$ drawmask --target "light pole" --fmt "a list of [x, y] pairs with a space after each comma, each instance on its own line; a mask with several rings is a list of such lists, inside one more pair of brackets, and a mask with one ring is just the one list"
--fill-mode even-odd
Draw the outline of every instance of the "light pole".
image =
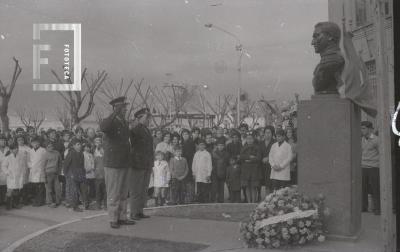
[[[241, 75], [242, 66], [241, 61], [242, 63], [242, 57], [245, 52], [245, 50], [238, 36], [222, 28], [211, 23], [207, 24], [205, 24], [205, 27], [211, 29], [215, 29], [227, 34], [232, 37], [236, 40], [236, 44], [235, 49], [239, 52], [238, 57], [239, 55], [238, 62], [237, 70], [238, 72], [238, 80], [237, 99], [237, 127], [239, 126], [240, 120], [240, 101], [242, 76]], [[250, 55], [246, 52], [246, 56], [250, 57]]]

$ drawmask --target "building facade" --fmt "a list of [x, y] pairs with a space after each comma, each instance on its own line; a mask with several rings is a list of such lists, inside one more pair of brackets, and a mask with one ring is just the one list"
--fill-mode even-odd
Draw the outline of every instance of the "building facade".
[[[369, 80], [372, 84], [374, 88], [375, 97], [377, 93], [376, 78], [376, 63], [375, 59], [376, 55], [376, 34], [374, 20], [374, 0], [328, 0], [329, 21], [335, 22], [341, 27], [344, 20], [345, 26], [347, 31], [352, 31], [353, 35], [353, 42], [356, 49], [365, 63], [369, 76]], [[385, 0], [384, 7], [385, 16], [386, 52], [387, 57], [386, 62], [389, 83], [389, 87], [391, 94], [389, 104], [394, 104], [394, 60], [393, 37], [393, 0]], [[377, 128], [377, 119], [369, 117], [369, 116], [363, 113], [362, 116], [362, 120], [370, 120]], [[392, 112], [394, 111], [394, 105], [388, 109]]]

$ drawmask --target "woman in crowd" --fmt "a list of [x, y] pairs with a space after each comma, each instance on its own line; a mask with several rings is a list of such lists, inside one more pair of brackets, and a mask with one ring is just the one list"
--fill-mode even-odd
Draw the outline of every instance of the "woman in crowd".
[[289, 126], [286, 130], [286, 140], [290, 145], [292, 149], [292, 159], [290, 164], [291, 184], [297, 184], [297, 138], [294, 130], [290, 127]]
[[260, 166], [262, 171], [261, 180], [263, 180], [265, 185], [267, 195], [268, 194], [272, 192], [271, 182], [270, 179], [271, 171], [271, 167], [269, 161], [269, 154], [272, 146], [275, 142], [275, 130], [273, 126], [269, 125], [264, 128], [264, 141], [260, 142], [261, 161], [261, 165]]
[[259, 146], [254, 143], [255, 137], [250, 133], [248, 133], [246, 139], [246, 143], [243, 147], [240, 154], [241, 168], [241, 180], [243, 192], [245, 197], [245, 201], [248, 202], [255, 203], [257, 200], [257, 188], [259, 185], [260, 178], [259, 171], [259, 163], [261, 159], [261, 155], [260, 151]]
[[164, 157], [167, 162], [168, 162], [171, 156], [172, 156], [173, 150], [171, 143], [171, 133], [167, 132], [163, 134], [163, 141], [158, 144], [157, 145], [155, 151], [155, 152], [160, 151], [164, 153]]
[[193, 158], [196, 151], [196, 147], [195, 144], [190, 135], [190, 131], [186, 129], [183, 129], [181, 133], [182, 139], [182, 155], [186, 160], [188, 164], [188, 171], [185, 202], [187, 204], [192, 203], [194, 199], [193, 199], [195, 191], [195, 183], [193, 179], [192, 166]]
[[180, 140], [180, 135], [177, 133], [175, 132], [172, 134], [171, 147], [173, 151], [180, 146], [181, 138]]
[[269, 155], [269, 162], [271, 166], [271, 173], [270, 177], [271, 179], [271, 183], [273, 190], [277, 190], [285, 187], [290, 185], [290, 163], [292, 159], [292, 150], [290, 145], [286, 142], [285, 137], [285, 133], [283, 129], [276, 129], [276, 136], [277, 142], [272, 145]]
[[153, 142], [154, 146], [154, 149], [156, 149], [157, 145], [161, 142], [163, 141], [163, 133], [161, 129], [157, 129], [156, 128]]

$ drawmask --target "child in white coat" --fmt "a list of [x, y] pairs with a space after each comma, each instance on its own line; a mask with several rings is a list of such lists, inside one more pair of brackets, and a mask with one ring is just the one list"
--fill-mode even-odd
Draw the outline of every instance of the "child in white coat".
[[5, 158], [2, 164], [2, 171], [6, 174], [7, 178], [6, 208], [8, 211], [12, 208], [20, 208], [20, 190], [23, 188], [24, 184], [25, 175], [28, 168], [28, 157], [27, 153], [22, 151], [20, 153], [18, 150], [18, 146], [12, 143], [9, 147], [11, 151]]
[[33, 206], [37, 207], [45, 205], [45, 177], [46, 153], [46, 149], [40, 146], [41, 144], [41, 139], [36, 136], [31, 141], [32, 149], [30, 149], [29, 156], [28, 166], [30, 170], [29, 177], [29, 182], [31, 183], [34, 196]]
[[165, 201], [167, 188], [169, 187], [169, 182], [171, 177], [169, 169], [168, 162], [164, 160], [165, 156], [163, 152], [159, 151], [158, 150], [155, 154], [155, 158], [152, 176], [152, 178], [154, 189], [155, 204], [156, 206], [160, 206], [164, 205]]
[[212, 158], [210, 153], [206, 150], [206, 146], [204, 140], [200, 140], [198, 146], [199, 150], [195, 153], [192, 165], [192, 170], [195, 183], [196, 181], [197, 191], [197, 195], [199, 203], [206, 203], [210, 201], [210, 190], [211, 182], [212, 162]]

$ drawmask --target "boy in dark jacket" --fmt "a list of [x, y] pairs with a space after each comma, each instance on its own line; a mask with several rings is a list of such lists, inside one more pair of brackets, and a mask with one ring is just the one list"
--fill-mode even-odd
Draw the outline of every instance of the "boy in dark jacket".
[[72, 147], [69, 151], [65, 159], [64, 164], [64, 172], [65, 176], [67, 176], [71, 179], [72, 199], [72, 204], [73, 210], [78, 212], [82, 212], [82, 209], [79, 208], [79, 195], [81, 196], [85, 209], [89, 208], [87, 197], [86, 174], [84, 167], [84, 155], [81, 151], [82, 146], [81, 141], [75, 138], [71, 142]]
[[[61, 199], [61, 188], [58, 176], [59, 176], [61, 170], [62, 162], [61, 156], [59, 152], [55, 150], [53, 142], [49, 141], [46, 146], [45, 163], [45, 177], [46, 181], [45, 185], [46, 191], [46, 203], [50, 207], [54, 208], [60, 205]], [[54, 198], [52, 197], [54, 193]]]
[[224, 188], [226, 176], [226, 170], [228, 165], [229, 159], [229, 155], [225, 149], [225, 140], [221, 138], [216, 141], [217, 146], [215, 150], [214, 150], [212, 154], [213, 166], [211, 177], [212, 185], [211, 198], [211, 202], [215, 202], [222, 203], [224, 202]]
[[227, 171], [226, 181], [230, 195], [230, 202], [233, 203], [240, 203], [241, 201], [241, 172], [240, 168], [235, 157], [230, 157], [230, 162], [229, 160], [230, 165], [228, 166]]
[[232, 141], [227, 145], [226, 149], [230, 156], [231, 157], [239, 158], [242, 145], [240, 141], [240, 133], [236, 131], [234, 131], [231, 133]]

